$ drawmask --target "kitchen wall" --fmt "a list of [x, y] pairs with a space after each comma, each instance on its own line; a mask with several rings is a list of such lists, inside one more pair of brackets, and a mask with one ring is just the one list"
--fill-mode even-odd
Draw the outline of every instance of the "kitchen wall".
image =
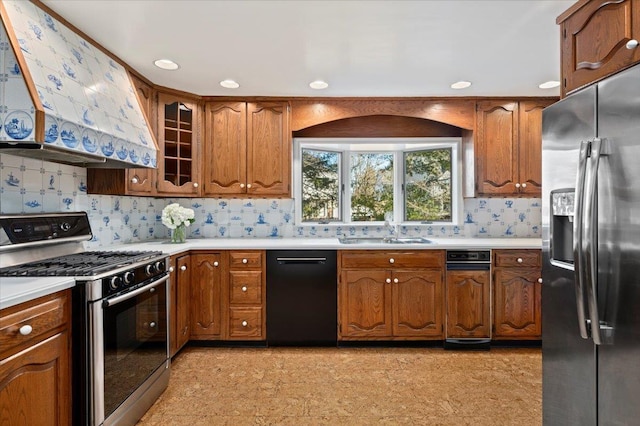
[[[316, 225], [298, 226], [293, 223], [294, 211], [293, 199], [218, 199], [206, 198], [178, 199], [157, 199], [146, 197], [105, 196], [86, 194], [87, 175], [86, 169], [43, 161], [0, 154], [0, 213], [28, 213], [70, 211], [87, 211], [94, 235], [93, 240], [86, 244], [88, 248], [169, 237], [169, 232], [160, 219], [161, 210], [169, 203], [176, 202], [194, 209], [197, 221], [189, 228], [189, 238], [318, 237], [334, 237], [344, 235], [357, 235], [382, 236], [388, 234], [388, 230], [380, 226], [340, 226]], [[400, 234], [410, 236], [441, 237], [540, 237], [541, 200], [528, 198], [467, 198], [464, 202], [464, 224], [460, 226], [422, 225], [400, 227]]]

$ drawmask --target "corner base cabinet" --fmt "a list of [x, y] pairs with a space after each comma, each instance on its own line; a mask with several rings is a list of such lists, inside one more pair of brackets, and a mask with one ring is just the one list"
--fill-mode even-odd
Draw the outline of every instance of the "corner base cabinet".
[[4, 309], [0, 313], [0, 425], [71, 425], [71, 382], [70, 359], [70, 289]]
[[378, 251], [351, 250], [339, 252], [339, 263], [340, 267], [338, 297], [339, 323], [338, 340], [437, 340], [443, 338], [443, 315], [444, 251], [435, 250], [415, 251]]

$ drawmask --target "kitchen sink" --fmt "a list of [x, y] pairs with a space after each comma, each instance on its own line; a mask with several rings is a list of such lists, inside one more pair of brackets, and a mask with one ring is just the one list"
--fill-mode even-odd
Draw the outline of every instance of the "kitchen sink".
[[338, 239], [341, 244], [436, 244], [431, 240], [420, 237], [409, 237], [405, 238], [389, 237], [346, 237]]

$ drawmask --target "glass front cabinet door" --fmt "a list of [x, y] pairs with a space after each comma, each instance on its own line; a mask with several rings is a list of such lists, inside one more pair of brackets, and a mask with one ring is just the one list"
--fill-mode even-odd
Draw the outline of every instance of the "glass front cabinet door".
[[158, 97], [158, 141], [161, 158], [158, 159], [158, 178], [157, 189], [158, 193], [169, 193], [190, 196], [199, 194], [199, 169], [198, 158], [200, 136], [199, 131], [199, 112], [197, 103], [168, 94], [160, 93]]

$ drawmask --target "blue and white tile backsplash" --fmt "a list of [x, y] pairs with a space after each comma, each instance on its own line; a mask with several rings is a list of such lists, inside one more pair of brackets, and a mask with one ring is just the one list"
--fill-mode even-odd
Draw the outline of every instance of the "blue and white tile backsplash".
[[[290, 199], [218, 199], [206, 198], [178, 199], [92, 195], [86, 193], [86, 169], [43, 161], [0, 154], [0, 213], [18, 213], [72, 211], [87, 211], [95, 238], [87, 244], [89, 248], [154, 239], [167, 239], [170, 233], [160, 220], [161, 210], [169, 203], [175, 202], [194, 209], [196, 221], [188, 230], [188, 238], [316, 237], [338, 237], [344, 235], [387, 236], [388, 230], [380, 226], [335, 226], [315, 225], [299, 226], [293, 223], [295, 203]], [[400, 235], [439, 238], [541, 237], [541, 200], [525, 198], [469, 198], [464, 200], [464, 222], [462, 226], [420, 225], [399, 227]]]

